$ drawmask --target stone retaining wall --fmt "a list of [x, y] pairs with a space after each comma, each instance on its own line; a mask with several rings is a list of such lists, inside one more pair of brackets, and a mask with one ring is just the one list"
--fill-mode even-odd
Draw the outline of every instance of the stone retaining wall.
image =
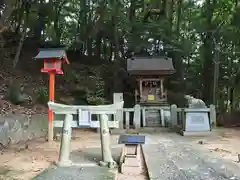
[[15, 144], [20, 142], [21, 141], [25, 141], [30, 140], [34, 138], [41, 137], [45, 137], [47, 133], [48, 123], [48, 117], [45, 113], [44, 115], [36, 114], [38, 115], [33, 115], [29, 121], [27, 117], [21, 115], [17, 116], [18, 115], [0, 116], [0, 149], [3, 148], [9, 147], [11, 144]]

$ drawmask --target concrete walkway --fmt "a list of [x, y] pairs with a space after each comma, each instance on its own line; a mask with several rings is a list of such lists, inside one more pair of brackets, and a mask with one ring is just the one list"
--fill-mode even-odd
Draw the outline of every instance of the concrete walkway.
[[54, 166], [53, 166], [41, 174], [37, 177], [32, 180], [114, 180], [116, 175], [116, 170], [109, 170], [106, 168], [102, 168], [97, 166], [93, 167], [74, 167], [58, 168]]
[[143, 151], [145, 158], [146, 164], [148, 171], [150, 180], [230, 180], [240, 180], [240, 169], [238, 165], [232, 162], [227, 161], [216, 157], [209, 156], [206, 152], [200, 151], [191, 146], [187, 143], [187, 139], [185, 139], [185, 143], [182, 139], [185, 137], [175, 136], [169, 136], [157, 141], [157, 137], [155, 136], [147, 135], [146, 139], [146, 143], [143, 147]]
[[[99, 148], [88, 148], [83, 151], [76, 151], [71, 153], [70, 159], [75, 165], [76, 166], [66, 167], [58, 167], [54, 166], [54, 165], [50, 167], [38, 176], [33, 179], [36, 180], [115, 180], [117, 169], [110, 169], [103, 167], [98, 166], [98, 163], [101, 159], [101, 149]], [[117, 161], [119, 158], [121, 150], [121, 148], [112, 148], [113, 158]]]

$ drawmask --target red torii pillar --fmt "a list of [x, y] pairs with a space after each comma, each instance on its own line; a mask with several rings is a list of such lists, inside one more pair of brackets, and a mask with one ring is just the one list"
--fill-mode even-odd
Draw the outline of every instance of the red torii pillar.
[[[50, 71], [49, 74], [49, 101], [50, 101], [54, 102], [55, 94], [55, 73], [54, 71]], [[49, 119], [48, 126], [48, 142], [53, 141], [54, 133], [53, 120], [54, 122], [54, 115], [53, 113], [49, 108], [48, 113], [48, 121]]]

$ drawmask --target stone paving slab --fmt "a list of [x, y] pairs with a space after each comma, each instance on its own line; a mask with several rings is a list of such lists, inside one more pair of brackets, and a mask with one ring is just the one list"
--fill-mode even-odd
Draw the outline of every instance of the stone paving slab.
[[[86, 166], [87, 164], [92, 165], [98, 165], [99, 161], [103, 160], [102, 159], [101, 149], [99, 148], [87, 148], [79, 151], [75, 151], [70, 154], [70, 160], [74, 163], [78, 164], [82, 164]], [[121, 146], [113, 148], [112, 149], [112, 155], [114, 160], [117, 161], [119, 160], [121, 151]]]
[[184, 146], [177, 144], [164, 144], [166, 145], [160, 144], [160, 150], [163, 151], [168, 152], [168, 156], [180, 170], [185, 172], [185, 176], [189, 179], [194, 180], [203, 180], [207, 179], [212, 180], [223, 180], [226, 178], [221, 177], [219, 173], [212, 168], [207, 162], [204, 162], [199, 153], [194, 153], [192, 149], [188, 148], [185, 148]]
[[[175, 146], [170, 145], [166, 145], [167, 150], [171, 151], [171, 146], [176, 149], [176, 145], [178, 149], [178, 152], [184, 152], [182, 153], [177, 154], [173, 155], [172, 153], [172, 159], [177, 163], [175, 159], [182, 159], [182, 161], [189, 163], [190, 166], [195, 165], [193, 164], [198, 165], [198, 168], [203, 170], [206, 175], [206, 171], [207, 172], [213, 176], [217, 177], [218, 180], [220, 176], [224, 178], [222, 179], [240, 179], [240, 166], [236, 163], [226, 160], [220, 158], [211, 154], [211, 156], [204, 151], [199, 151], [199, 150], [184, 144], [180, 144], [180, 146], [177, 144], [173, 145]], [[179, 168], [180, 166], [182, 164], [179, 164]]]
[[77, 167], [58, 168], [54, 166], [45, 171], [37, 177], [32, 180], [114, 180], [116, 175], [116, 170], [108, 170], [107, 168], [97, 167], [82, 167], [84, 168], [78, 167]]
[[[81, 151], [75, 151], [71, 153], [70, 158], [75, 165], [76, 166], [66, 167], [57, 167], [53, 165], [46, 170], [38, 176], [33, 179], [36, 180], [115, 180], [117, 169], [110, 169], [103, 167], [98, 166], [98, 164], [101, 159], [101, 149], [99, 148], [87, 148]], [[114, 160], [118, 161], [120, 156], [121, 148], [115, 147], [117, 148], [112, 148], [112, 153]]]
[[240, 170], [239, 166], [235, 164], [219, 158], [209, 156], [203, 152], [197, 150], [186, 145], [182, 143], [177, 142], [173, 140], [170, 140], [162, 142], [158, 142], [158, 144], [147, 144], [142, 146], [145, 159], [149, 175], [150, 180], [187, 180], [230, 180], [228, 179], [236, 180], [240, 180]]
[[185, 180], [186, 178], [183, 172], [181, 171], [179, 171], [178, 167], [167, 157], [167, 153], [163, 151], [161, 153], [159, 150], [159, 145], [154, 145], [156, 144], [152, 145], [143, 145], [143, 151], [144, 157], [146, 164], [148, 172], [149, 178], [151, 180]]

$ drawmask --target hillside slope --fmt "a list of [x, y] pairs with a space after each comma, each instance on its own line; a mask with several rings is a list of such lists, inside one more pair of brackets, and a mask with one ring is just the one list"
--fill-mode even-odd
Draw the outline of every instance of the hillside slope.
[[[29, 40], [25, 41], [17, 67], [13, 69], [13, 60], [16, 53], [17, 45], [13, 34], [7, 34], [2, 50], [0, 53], [0, 104], [1, 114], [4, 115], [11, 113], [30, 114], [47, 112], [46, 104], [48, 100], [48, 89], [49, 77], [47, 73], [42, 73], [40, 72], [44, 62], [34, 60], [33, 58], [38, 52], [39, 47], [35, 46], [33, 41]], [[68, 50], [67, 54], [70, 61], [70, 65], [64, 65], [64, 75], [57, 75], [55, 88], [56, 88], [55, 98], [57, 102], [68, 103], [66, 104], [79, 103], [87, 103], [95, 104], [104, 103], [104, 89], [105, 83], [102, 78], [103, 72], [106, 73], [106, 67], [99, 64], [105, 64], [94, 57], [84, 56], [81, 55], [77, 52]], [[8, 95], [11, 90], [11, 84], [18, 84], [18, 86], [23, 85], [24, 89], [23, 93], [30, 97], [28, 102], [21, 103], [21, 105], [14, 105], [11, 101], [11, 99]]]

